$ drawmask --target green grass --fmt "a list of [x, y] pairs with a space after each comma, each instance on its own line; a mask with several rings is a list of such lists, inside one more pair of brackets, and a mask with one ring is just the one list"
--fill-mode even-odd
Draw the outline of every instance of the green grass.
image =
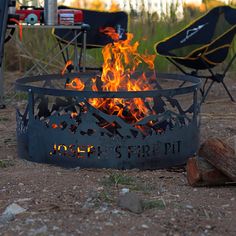
[[12, 161], [13, 160], [0, 160], [0, 168], [6, 168], [14, 165]]
[[123, 174], [117, 173], [111, 173], [108, 178], [104, 179], [103, 184], [106, 186], [113, 186], [117, 187], [119, 185], [130, 186], [135, 185], [135, 179], [133, 177], [127, 176]]
[[104, 191], [106, 190], [102, 191], [103, 192], [99, 193], [98, 199], [102, 202], [113, 203], [114, 202], [114, 198], [110, 192], [108, 191]]
[[154, 200], [148, 200], [144, 201], [143, 206], [144, 204], [144, 209], [147, 210], [156, 208], [157, 209], [164, 209], [165, 207], [165, 205], [163, 201], [164, 200], [158, 199]]

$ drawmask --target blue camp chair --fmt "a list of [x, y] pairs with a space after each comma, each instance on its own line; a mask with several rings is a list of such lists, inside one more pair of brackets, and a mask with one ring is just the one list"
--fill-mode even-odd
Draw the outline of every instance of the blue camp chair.
[[[226, 74], [236, 57], [236, 51], [227, 62], [227, 65], [224, 70], [220, 73], [215, 72], [215, 67], [225, 61], [228, 55], [233, 42], [236, 31], [236, 9], [229, 6], [220, 6], [212, 9], [208, 13], [194, 21], [184, 29], [170, 37], [156, 44], [155, 47], [156, 53], [166, 58], [178, 68], [182, 72], [185, 74], [190, 74], [198, 77], [205, 78], [201, 91], [202, 93], [202, 103], [205, 100], [210, 90], [215, 82], [222, 84], [231, 100], [234, 101], [234, 99], [227, 87], [224, 81]], [[210, 75], [203, 75], [198, 72], [208, 71]], [[207, 80], [211, 81], [209, 85]], [[186, 71], [190, 68], [190, 72]]]

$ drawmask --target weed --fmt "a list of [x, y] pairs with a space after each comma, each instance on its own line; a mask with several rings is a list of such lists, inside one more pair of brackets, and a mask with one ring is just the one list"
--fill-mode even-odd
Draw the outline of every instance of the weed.
[[112, 203], [114, 200], [111, 195], [108, 191], [102, 191], [99, 195], [98, 197], [100, 201], [110, 203]]
[[12, 161], [10, 160], [0, 160], [0, 168], [6, 168], [14, 165]]
[[165, 207], [165, 205], [162, 199], [157, 199], [155, 200], [150, 200], [144, 201], [143, 206], [144, 204], [144, 209], [146, 210], [155, 208], [160, 209], [164, 209]]
[[129, 176], [124, 175], [119, 173], [111, 173], [108, 178], [107, 178], [103, 181], [104, 185], [109, 186], [113, 186], [118, 187], [118, 185], [123, 185], [134, 186], [135, 184], [135, 179]]

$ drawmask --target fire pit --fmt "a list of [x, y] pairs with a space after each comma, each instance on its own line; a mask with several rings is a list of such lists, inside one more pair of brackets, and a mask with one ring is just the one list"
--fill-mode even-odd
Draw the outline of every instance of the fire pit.
[[[131, 169], [129, 168], [152, 169], [164, 168], [184, 164], [188, 158], [196, 153], [199, 143], [199, 113], [198, 90], [200, 86], [200, 79], [185, 75], [145, 73], [145, 84], [150, 85], [147, 89], [136, 91], [103, 91], [102, 86], [103, 82], [100, 76], [94, 73], [81, 73], [79, 74], [51, 75], [36, 76], [18, 79], [15, 85], [21, 98], [23, 93], [27, 93], [27, 103], [19, 102], [17, 110], [17, 135], [19, 156], [28, 160], [62, 165], [67, 167], [104, 168]], [[139, 78], [140, 73], [133, 73], [131, 79]], [[178, 86], [184, 82], [184, 86]], [[96, 89], [92, 88], [96, 85]]]

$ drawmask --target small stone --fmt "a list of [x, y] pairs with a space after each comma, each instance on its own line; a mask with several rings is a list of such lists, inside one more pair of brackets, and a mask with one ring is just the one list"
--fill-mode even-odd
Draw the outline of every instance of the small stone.
[[23, 183], [19, 183], [18, 186], [24, 186], [24, 184]]
[[53, 226], [52, 230], [55, 231], [59, 230], [60, 228], [56, 226]]
[[112, 214], [117, 214], [121, 213], [121, 211], [116, 209], [114, 209], [113, 211], [112, 209]]
[[103, 191], [104, 189], [104, 187], [102, 186], [100, 187], [98, 187], [97, 190], [99, 191]]
[[15, 215], [23, 213], [27, 210], [23, 208], [22, 207], [15, 203], [13, 203], [7, 207], [3, 213], [3, 215], [6, 214], [10, 214]]
[[22, 207], [15, 203], [12, 203], [12, 204], [8, 206], [0, 217], [0, 224], [4, 224], [15, 219], [15, 215], [20, 214], [26, 211], [26, 209], [22, 208]]
[[149, 226], [145, 224], [143, 224], [140, 226], [144, 229], [149, 229]]
[[134, 213], [139, 214], [143, 212], [143, 202], [137, 194], [130, 192], [127, 193], [118, 197], [118, 206], [123, 209], [128, 210]]
[[205, 228], [208, 229], [212, 229], [212, 226], [210, 225], [206, 225]]
[[111, 222], [106, 222], [105, 225], [108, 226], [113, 226], [115, 225]]
[[78, 167], [76, 167], [72, 170], [76, 171], [79, 171], [81, 169], [78, 165]]
[[188, 209], [193, 209], [193, 206], [191, 205], [186, 204], [188, 205], [184, 206]]
[[47, 231], [48, 231], [48, 227], [45, 225], [37, 229], [32, 230], [29, 234], [29, 236], [35, 236], [46, 235]]
[[121, 195], [123, 195], [129, 192], [129, 189], [127, 188], [122, 188], [120, 192]]

